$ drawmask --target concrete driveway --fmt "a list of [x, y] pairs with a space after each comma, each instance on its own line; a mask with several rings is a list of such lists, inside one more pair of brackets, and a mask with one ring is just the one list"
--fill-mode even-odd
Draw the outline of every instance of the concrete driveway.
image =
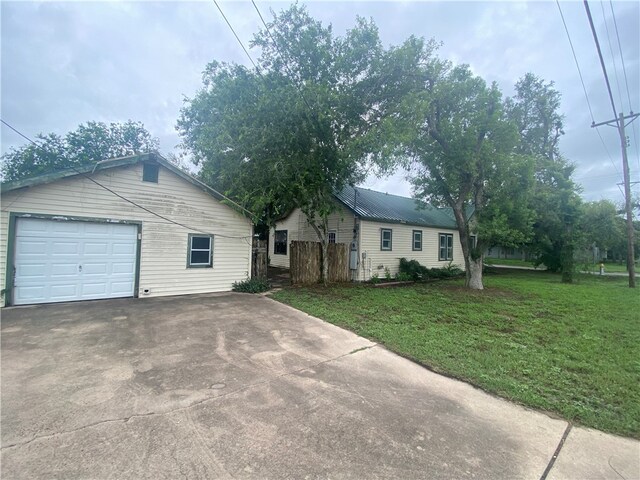
[[466, 384], [437, 375], [366, 340], [262, 296], [227, 294], [147, 299], [127, 299], [6, 309], [2, 312], [1, 364], [2, 478], [525, 478], [538, 479], [546, 472], [552, 478], [633, 478], [640, 475], [638, 442], [575, 428], [570, 432], [552, 468], [547, 468], [567, 431], [567, 423], [493, 397]]

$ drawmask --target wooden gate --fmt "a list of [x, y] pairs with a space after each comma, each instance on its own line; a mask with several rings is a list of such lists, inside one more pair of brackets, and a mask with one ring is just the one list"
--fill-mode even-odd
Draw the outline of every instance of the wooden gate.
[[253, 239], [252, 254], [252, 269], [251, 274], [252, 278], [258, 278], [267, 279], [267, 258], [268, 254], [267, 249], [267, 241]]

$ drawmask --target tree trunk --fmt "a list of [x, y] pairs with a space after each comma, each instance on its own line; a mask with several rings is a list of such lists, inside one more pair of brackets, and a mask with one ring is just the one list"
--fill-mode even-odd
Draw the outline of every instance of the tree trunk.
[[328, 238], [323, 238], [321, 242], [322, 250], [322, 280], [324, 285], [327, 286], [328, 284]]
[[[483, 273], [482, 269], [483, 261], [483, 255], [479, 255], [476, 259], [472, 258], [472, 249], [469, 243], [469, 229], [472, 225], [468, 224], [463, 211], [463, 207], [458, 205], [453, 205], [454, 214], [458, 228], [459, 236], [464, 259], [465, 269], [465, 287], [478, 290], [483, 290]], [[482, 246], [478, 246], [475, 248], [482, 248]]]
[[465, 285], [471, 289], [482, 290], [484, 289], [482, 272], [483, 266], [483, 261], [482, 256], [476, 259], [469, 258], [467, 269], [466, 281]]

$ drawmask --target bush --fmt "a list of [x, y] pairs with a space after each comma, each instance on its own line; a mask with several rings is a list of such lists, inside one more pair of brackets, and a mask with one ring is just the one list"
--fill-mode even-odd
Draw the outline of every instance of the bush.
[[373, 274], [370, 279], [370, 281], [372, 284], [376, 284], [381, 283], [381, 279], [380, 279], [378, 274]]
[[408, 260], [405, 258], [400, 258], [400, 264], [399, 269], [401, 274], [405, 274], [415, 281], [427, 278], [429, 270], [427, 267], [421, 265], [418, 261], [414, 260]]
[[259, 293], [267, 291], [270, 289], [270, 285], [266, 279], [255, 278], [251, 278], [240, 282], [234, 282], [232, 286], [232, 290], [236, 292], [251, 293]]
[[415, 281], [425, 280], [429, 278], [438, 279], [442, 279], [458, 277], [464, 273], [462, 269], [450, 262], [447, 266], [440, 268], [432, 268], [430, 269], [422, 265], [417, 260], [408, 260], [405, 258], [400, 258], [400, 274], [402, 274], [404, 278], [411, 279]]
[[412, 281], [414, 280], [412, 276], [409, 274], [405, 272], [400, 272], [396, 274], [395, 279], [398, 281]]

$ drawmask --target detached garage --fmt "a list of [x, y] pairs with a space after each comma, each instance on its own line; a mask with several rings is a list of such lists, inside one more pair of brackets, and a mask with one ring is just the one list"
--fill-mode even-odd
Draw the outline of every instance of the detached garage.
[[110, 298], [204, 293], [230, 290], [233, 282], [244, 280], [250, 275], [252, 225], [240, 208], [155, 153], [98, 162], [89, 167], [3, 184], [1, 193], [0, 268], [3, 305], [21, 305]]

